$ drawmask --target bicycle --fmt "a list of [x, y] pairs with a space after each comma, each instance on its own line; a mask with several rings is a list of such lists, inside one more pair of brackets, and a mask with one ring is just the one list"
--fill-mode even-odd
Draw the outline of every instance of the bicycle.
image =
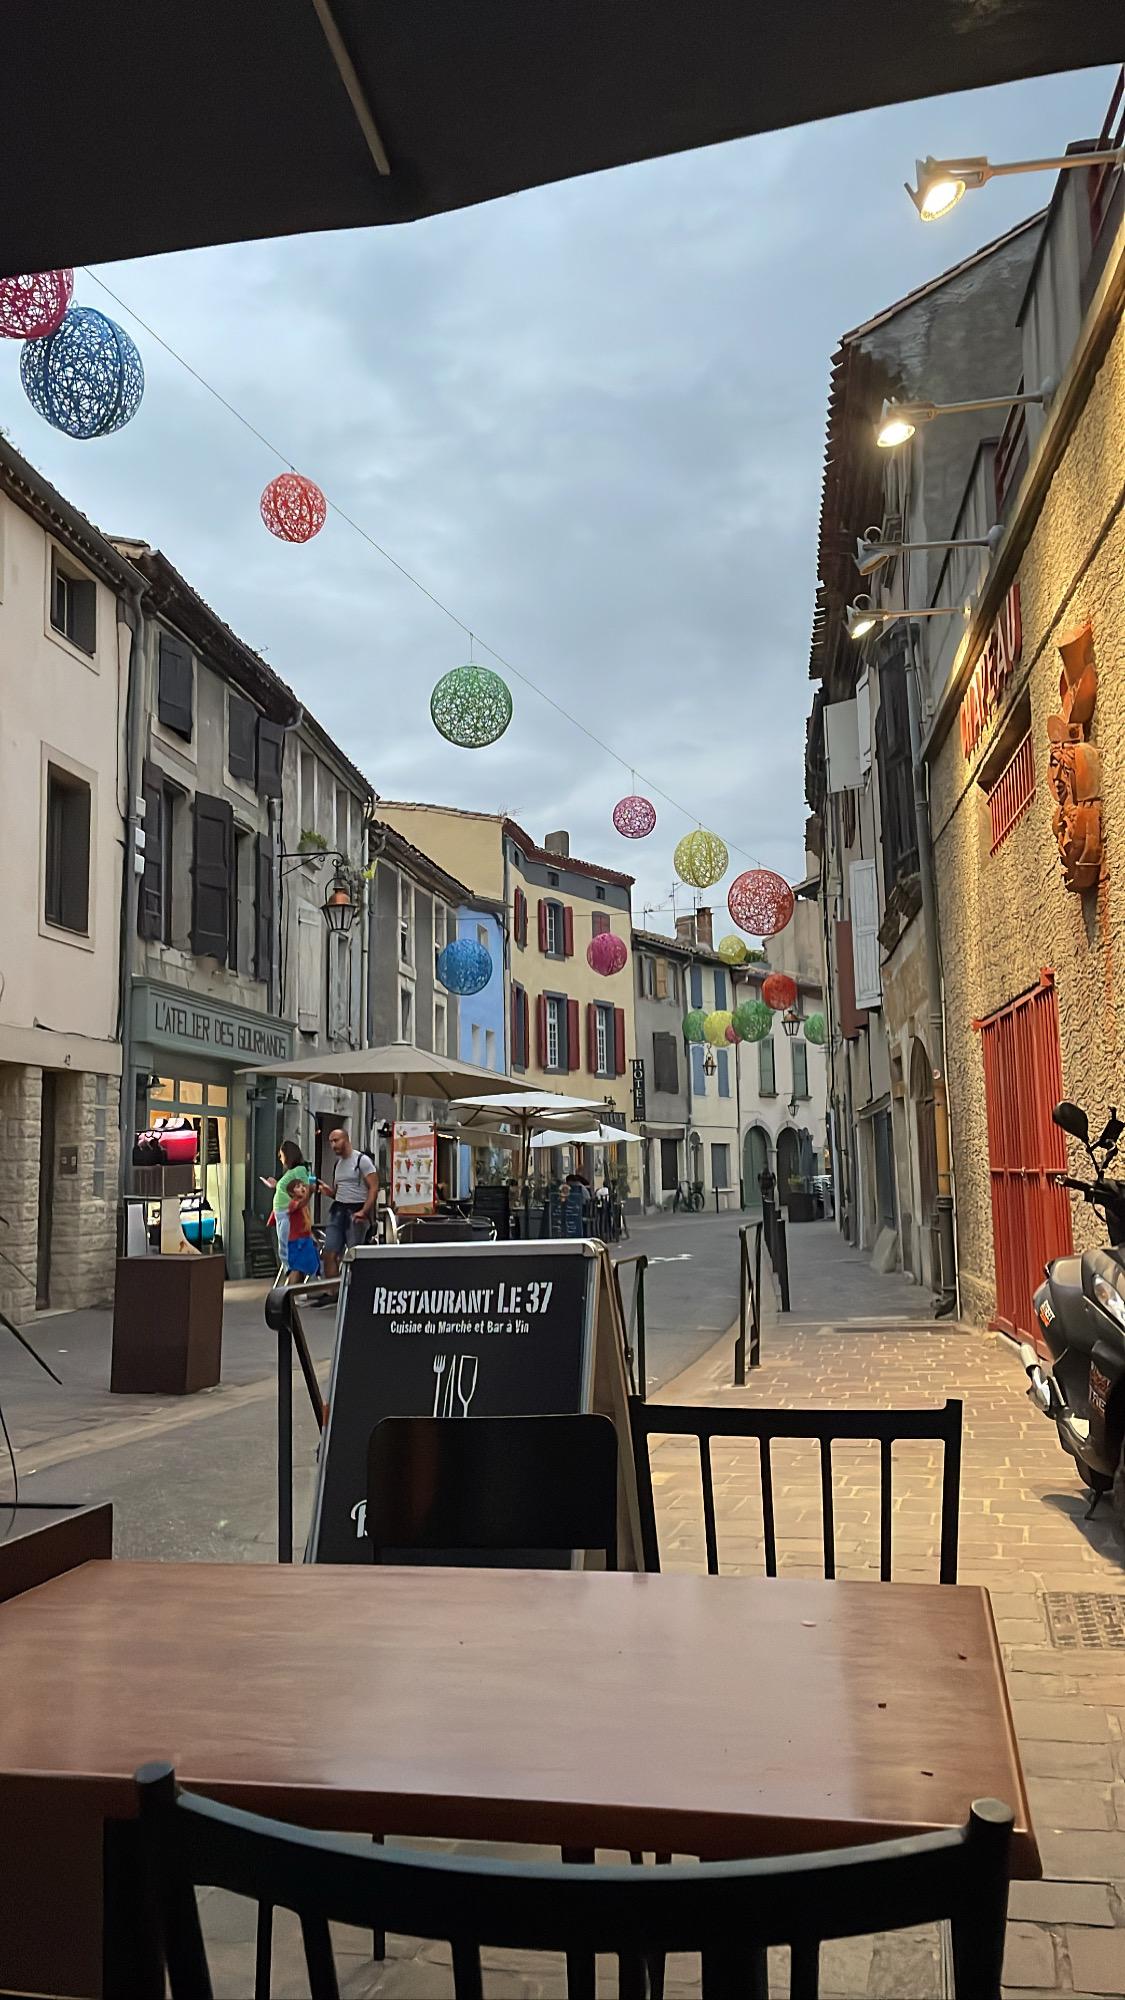
[[688, 1212], [698, 1213], [704, 1209], [705, 1197], [702, 1181], [691, 1181], [685, 1189], [684, 1183], [678, 1183], [673, 1199], [672, 1208], [673, 1212], [681, 1208]]

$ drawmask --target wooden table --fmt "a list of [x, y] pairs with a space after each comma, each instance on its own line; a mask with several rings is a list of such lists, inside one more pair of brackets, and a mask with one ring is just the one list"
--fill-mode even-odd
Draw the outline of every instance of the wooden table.
[[[723, 1856], [814, 1848], [961, 1824], [974, 1797], [999, 1796], [1016, 1809], [1015, 1872], [1034, 1876], [1039, 1866], [987, 1595], [979, 1588], [564, 1572], [137, 1564], [88, 1564], [0, 1607], [0, 1821], [25, 1828], [0, 1876], [0, 1983], [96, 1992], [102, 1825], [133, 1813], [132, 1772], [146, 1759], [169, 1758], [184, 1782], [243, 1806], [325, 1827]], [[50, 1887], [39, 1918], [27, 1898], [38, 1868]]]

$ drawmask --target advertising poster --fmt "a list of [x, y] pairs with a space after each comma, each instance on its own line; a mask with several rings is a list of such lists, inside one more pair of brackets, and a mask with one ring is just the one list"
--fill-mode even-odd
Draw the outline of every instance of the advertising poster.
[[393, 1126], [392, 1149], [392, 1185], [391, 1204], [398, 1216], [405, 1217], [432, 1214], [435, 1204], [437, 1139], [435, 1126], [431, 1123], [399, 1121]]

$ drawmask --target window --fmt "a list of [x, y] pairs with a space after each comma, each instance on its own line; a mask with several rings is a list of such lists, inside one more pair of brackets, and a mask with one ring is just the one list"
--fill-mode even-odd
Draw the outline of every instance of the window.
[[167, 729], [190, 743], [193, 733], [194, 699], [194, 677], [192, 655], [186, 644], [168, 632], [160, 631], [158, 646], [157, 699], [157, 719]]
[[64, 562], [57, 550], [52, 549], [50, 619], [52, 628], [91, 658], [96, 653], [96, 583]]
[[171, 946], [175, 940], [174, 856], [180, 835], [184, 793], [176, 786], [165, 784], [162, 789], [161, 820], [160, 837], [161, 841], [160, 864], [161, 924], [160, 936], [162, 943]]
[[808, 1084], [808, 1052], [804, 1041], [794, 1040], [791, 1045], [792, 1053], [792, 1061], [793, 1097], [798, 1100], [806, 1099], [810, 1096]]
[[758, 1042], [759, 1066], [759, 1091], [762, 1096], [776, 1096], [775, 1057], [774, 1043], [771, 1036]]
[[547, 879], [549, 886], [557, 888], [561, 882], [558, 871], [548, 871]]
[[566, 1001], [559, 996], [546, 996], [546, 1069], [557, 1070], [565, 1068], [566, 1028]]
[[446, 1002], [439, 1000], [435, 1000], [434, 1007], [434, 1048], [436, 1053], [444, 1055], [446, 1051], [447, 1034], [447, 1011]]
[[730, 1187], [729, 1170], [729, 1145], [725, 1143], [711, 1143], [711, 1183], [713, 1189], [724, 1189]]
[[490, 950], [490, 940], [488, 927], [484, 924], [478, 924], [476, 927], [477, 942], [484, 950]]
[[482, 1029], [480, 1024], [474, 1023], [471, 1028], [471, 1062], [476, 1066], [482, 1066]]
[[47, 763], [44, 917], [48, 923], [76, 934], [89, 935], [89, 890], [91, 823], [91, 785], [58, 766]]
[[917, 830], [913, 791], [913, 770], [910, 742], [909, 713], [905, 665], [901, 662], [883, 667], [879, 681], [879, 705], [875, 726], [876, 759], [880, 793], [885, 880], [888, 886], [918, 871]]
[[413, 885], [403, 876], [399, 876], [399, 927], [400, 959], [404, 965], [413, 965], [413, 938], [414, 894]]
[[549, 900], [545, 905], [545, 932], [546, 942], [544, 947], [548, 956], [562, 956], [561, 919], [561, 910], [559, 904]]
[[611, 923], [608, 912], [596, 912], [591, 912], [591, 932], [593, 937], [610, 931]]
[[731, 1094], [729, 1067], [729, 1050], [720, 1048], [716, 1053], [718, 1094], [720, 1098], [729, 1098]]
[[672, 1032], [654, 1033], [652, 1040], [653, 1050], [654, 1088], [658, 1092], [678, 1093], [679, 1088], [677, 1038]]
[[715, 1009], [724, 1011], [728, 1006], [726, 975], [725, 971], [716, 968], [713, 973]]
[[234, 871], [234, 828], [232, 807], [227, 801], [197, 792], [194, 802], [191, 950], [198, 956], [213, 956], [221, 966], [228, 962], [230, 943], [230, 912]]
[[666, 967], [668, 983], [667, 996], [672, 1002], [678, 1004], [679, 1000], [680, 986], [679, 970], [674, 962], [669, 962]]
[[675, 1138], [661, 1138], [660, 1143], [660, 1159], [661, 1189], [665, 1192], [674, 1191], [678, 1185], [679, 1175], [679, 1141]]
[[524, 1068], [528, 1065], [529, 1004], [526, 991], [520, 984], [513, 982], [511, 990], [511, 1062], [513, 1067]]
[[606, 886], [598, 883], [595, 888], [595, 895], [597, 900], [606, 901]]
[[237, 825], [234, 830], [230, 899], [228, 919], [228, 965], [231, 970], [250, 971], [255, 945], [256, 921], [255, 901], [256, 881], [256, 843], [253, 830]]
[[410, 987], [403, 984], [400, 988], [400, 1017], [401, 1039], [410, 1042], [413, 1038], [413, 995]]
[[611, 1010], [605, 1004], [597, 1003], [595, 1010], [595, 1046], [596, 1064], [595, 1073], [600, 1077], [608, 1075], [612, 1028]]
[[485, 1067], [491, 1070], [497, 1070], [496, 1049], [496, 1035], [494, 1029], [485, 1029]]

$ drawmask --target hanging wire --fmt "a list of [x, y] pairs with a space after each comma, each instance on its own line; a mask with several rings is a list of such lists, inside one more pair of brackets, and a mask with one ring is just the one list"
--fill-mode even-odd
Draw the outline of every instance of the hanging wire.
[[[289, 470], [298, 471], [294, 463], [199, 372], [162, 335], [88, 266], [82, 271], [154, 341], [259, 442]], [[436, 608], [470, 639], [470, 661], [475, 637], [467, 623], [326, 492], [329, 508], [352, 530]], [[624, 770], [632, 769], [625, 758], [493, 646], [478, 638], [475, 642], [505, 670], [533, 692]], [[654, 793], [690, 822], [703, 826], [696, 814], [642, 773], [646, 790]], [[763, 865], [756, 856], [736, 843], [727, 842], [729, 849], [757, 866]], [[631, 773], [635, 789], [636, 772]]]

